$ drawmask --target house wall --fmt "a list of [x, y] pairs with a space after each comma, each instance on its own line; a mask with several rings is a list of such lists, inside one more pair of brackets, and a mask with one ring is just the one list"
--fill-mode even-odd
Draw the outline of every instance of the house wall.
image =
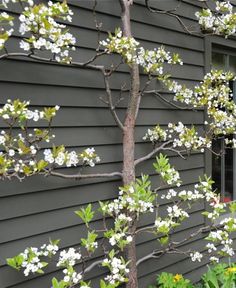
[[[111, 199], [117, 196], [117, 188], [121, 183], [116, 180], [99, 179], [78, 181], [65, 180], [52, 177], [35, 176], [27, 179], [21, 183], [16, 180], [1, 182], [0, 191], [0, 288], [49, 288], [52, 275], [60, 277], [59, 271], [52, 265], [48, 267], [44, 275], [27, 278], [7, 266], [5, 259], [14, 256], [28, 246], [39, 246], [50, 239], [61, 239], [60, 247], [65, 248], [78, 245], [81, 237], [85, 235], [86, 229], [80, 220], [73, 212], [88, 203]], [[105, 104], [98, 98], [105, 97], [103, 80], [98, 72], [51, 64], [39, 63], [25, 59], [0, 61], [0, 104], [4, 104], [7, 98], [30, 100], [33, 107], [39, 109], [44, 106], [59, 104], [61, 108], [53, 123], [56, 145], [63, 143], [69, 148], [81, 150], [93, 145], [103, 161], [93, 169], [86, 171], [98, 172], [116, 171], [121, 168], [122, 158], [121, 134]], [[131, 18], [134, 37], [147, 48], [153, 48], [164, 44], [167, 50], [180, 53], [185, 65], [180, 67], [176, 67], [171, 71], [175, 79], [191, 87], [204, 77], [204, 38], [187, 34], [175, 18], [149, 13], [144, 6], [144, 0], [137, 0], [132, 8]], [[143, 142], [142, 138], [146, 130], [157, 123], [165, 125], [169, 122], [181, 121], [185, 124], [194, 124], [200, 129], [204, 119], [204, 112], [180, 111], [157, 99], [151, 94], [142, 99], [136, 132], [136, 157], [143, 155], [151, 149], [151, 145]], [[93, 55], [94, 48], [96, 48], [97, 34], [92, 13], [93, 2], [89, 0], [69, 0], [75, 14], [73, 24], [68, 26], [77, 39], [78, 50], [73, 55], [75, 61], [84, 62]], [[141, 288], [153, 283], [158, 272], [165, 271], [183, 273], [195, 281], [199, 279], [198, 268], [204, 267], [205, 263], [193, 263], [183, 255], [168, 255], [159, 260], [149, 260], [139, 267], [139, 282]], [[183, 188], [189, 189], [198, 181], [198, 177], [204, 174], [205, 159], [203, 154], [195, 153], [186, 160], [181, 159], [174, 154], [170, 154], [171, 163], [180, 171], [184, 183]], [[100, 39], [106, 38], [106, 31], [112, 31], [121, 24], [119, 1], [111, 0], [98, 0], [96, 18], [103, 23]], [[204, 219], [200, 213], [204, 208], [204, 203], [199, 203], [192, 209], [191, 217], [173, 237], [178, 240], [185, 236], [204, 225]], [[195, 1], [183, 1], [177, 13], [188, 26], [196, 25], [194, 14], [199, 8]], [[129, 87], [129, 78], [127, 67], [121, 66], [111, 79], [111, 86], [115, 97], [119, 97], [119, 88], [125, 83]], [[139, 258], [152, 251], [157, 244], [156, 239], [148, 234], [141, 234], [137, 240], [137, 253]], [[152, 159], [137, 169], [137, 176], [143, 171], [150, 174], [154, 187], [158, 185], [158, 177], [154, 174]], [[151, 1], [153, 8], [170, 9], [179, 4], [177, 0], [168, 1]], [[17, 30], [8, 45], [9, 51], [17, 51], [19, 36]], [[96, 284], [106, 271], [102, 269], [95, 269], [89, 276]], [[203, 244], [200, 238], [188, 243], [185, 248], [195, 245], [197, 251]], [[118, 114], [123, 118], [125, 110], [126, 99], [118, 105]], [[141, 222], [141, 226], [147, 225], [154, 220], [144, 216]], [[19, 5], [10, 6], [11, 13], [16, 16], [19, 11]], [[110, 58], [104, 57], [96, 63], [111, 63]], [[102, 222], [98, 216], [92, 225], [98, 227]], [[97, 251], [95, 258], [101, 257], [101, 251]], [[168, 203], [163, 202], [160, 209], [164, 209]], [[172, 95], [164, 92], [163, 96], [168, 98]], [[68, 173], [77, 171], [75, 169], [67, 169]], [[146, 76], [142, 75], [142, 84]]]

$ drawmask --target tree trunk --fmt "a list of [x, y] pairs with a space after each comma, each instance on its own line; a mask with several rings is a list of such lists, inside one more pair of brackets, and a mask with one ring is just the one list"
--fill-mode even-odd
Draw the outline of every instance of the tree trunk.
[[[123, 138], [123, 185], [127, 185], [135, 181], [135, 176], [134, 155], [135, 144], [134, 133], [134, 129], [135, 117], [131, 117], [130, 115], [127, 115], [124, 127], [125, 127]], [[136, 221], [134, 220], [132, 225], [129, 229], [129, 233], [132, 235], [133, 239], [131, 243], [127, 247], [125, 252], [126, 260], [130, 261], [129, 264], [129, 269], [128, 282], [126, 285], [127, 288], [137, 288], [138, 286], [137, 272], [136, 263], [136, 243], [135, 239]], [[134, 216], [130, 215], [133, 219], [134, 219]]]
[[[131, 117], [127, 115], [125, 123], [125, 129], [123, 137], [123, 184], [126, 185], [131, 183], [135, 181], [134, 153], [135, 145], [134, 133], [134, 129], [135, 117]], [[130, 215], [134, 220], [132, 225], [129, 229], [129, 233], [132, 235], [133, 239], [131, 243], [127, 247], [125, 252], [126, 260], [130, 261], [129, 264], [129, 268], [128, 283], [126, 284], [126, 288], [137, 288], [138, 286], [137, 270], [136, 263], [136, 245], [135, 232], [137, 225], [134, 216]]]
[[[135, 139], [134, 134], [135, 130], [136, 118], [138, 113], [140, 101], [140, 87], [139, 68], [137, 64], [133, 64], [130, 71], [131, 77], [131, 86], [130, 97], [128, 106], [124, 125], [123, 140], [123, 184], [126, 185], [130, 184], [135, 181], [135, 167], [134, 163], [135, 147]], [[135, 233], [137, 226], [135, 215], [130, 215], [133, 219], [133, 223], [129, 230], [130, 235], [133, 237], [133, 241], [127, 246], [126, 251], [126, 258], [129, 262], [129, 269], [130, 271], [128, 277], [129, 281], [126, 285], [126, 288], [138, 288], [138, 282], [136, 262], [136, 244]], [[120, 0], [122, 12], [121, 16], [123, 28], [123, 35], [127, 37], [132, 37], [131, 29], [130, 16], [130, 6], [133, 2], [129, 0]]]

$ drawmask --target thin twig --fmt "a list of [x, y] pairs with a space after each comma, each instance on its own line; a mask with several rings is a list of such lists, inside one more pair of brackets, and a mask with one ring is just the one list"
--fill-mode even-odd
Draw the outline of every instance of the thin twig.
[[151, 8], [149, 4], [149, 0], [145, 0], [146, 8], [152, 13], [156, 13], [163, 14], [167, 15], [176, 19], [187, 33], [192, 35], [197, 33], [197, 31], [190, 31], [189, 29], [178, 15], [177, 15], [172, 12], [176, 12], [179, 8], [182, 1], [183, 0], [178, 0], [180, 1], [176, 8], [172, 10], [164, 10]]
[[104, 82], [107, 95], [107, 98], [109, 106], [110, 109], [113, 117], [119, 128], [123, 131], [124, 131], [124, 127], [123, 124], [119, 118], [115, 110], [115, 106], [113, 105], [112, 94], [110, 87], [109, 81], [110, 73], [108, 76], [104, 70], [103, 69]]

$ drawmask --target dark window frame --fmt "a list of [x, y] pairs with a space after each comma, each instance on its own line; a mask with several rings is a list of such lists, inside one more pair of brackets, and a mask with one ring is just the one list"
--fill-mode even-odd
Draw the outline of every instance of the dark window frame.
[[[231, 138], [236, 136], [230, 135], [223, 136], [212, 142], [212, 148], [215, 152], [222, 153], [220, 157], [213, 154], [212, 159], [212, 176], [215, 181], [215, 189], [217, 189], [220, 194], [222, 202], [230, 202], [236, 200], [236, 153], [234, 149], [233, 150], [229, 148], [225, 145], [225, 138]], [[223, 69], [224, 71], [228, 71], [233, 70], [233, 72], [236, 72], [236, 53], [232, 50], [224, 49], [216, 47], [213, 47], [212, 53], [211, 66], [212, 69]], [[230, 83], [230, 87], [233, 93], [233, 99], [236, 103], [236, 90], [235, 81]]]
[[[204, 48], [205, 64], [204, 69], [205, 67], [205, 73], [209, 73], [211, 71], [212, 61], [212, 54], [213, 52], [217, 52], [223, 54], [229, 54], [233, 56], [236, 56], [235, 48], [236, 38], [235, 36], [232, 36], [228, 39], [227, 40], [223, 38], [215, 36], [206, 36], [204, 40]], [[204, 171], [208, 176], [212, 175], [212, 152], [208, 150], [205, 153], [205, 167]], [[236, 183], [236, 150], [235, 151], [235, 165], [233, 171], [234, 183]], [[209, 206], [207, 202], [205, 202], [205, 208], [208, 212], [209, 210]], [[236, 102], [236, 84], [234, 81], [234, 87], [235, 91], [234, 96]], [[205, 219], [206, 224], [207, 224], [211, 223], [209, 219], [205, 218], [206, 220]], [[205, 120], [207, 120], [207, 113], [205, 113]], [[236, 195], [233, 196], [235, 197], [233, 201], [235, 201], [236, 199]], [[227, 212], [226, 215], [221, 217], [227, 217]], [[236, 184], [235, 185], [235, 190], [236, 188]]]

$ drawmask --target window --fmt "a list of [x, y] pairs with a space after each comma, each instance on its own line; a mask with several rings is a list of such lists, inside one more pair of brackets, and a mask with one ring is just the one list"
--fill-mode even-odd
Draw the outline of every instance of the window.
[[[212, 160], [212, 177], [215, 182], [214, 187], [221, 196], [222, 202], [228, 202], [236, 200], [236, 151], [225, 146], [224, 138], [231, 138], [236, 136], [231, 135], [227, 135], [212, 141], [212, 149], [216, 154], [213, 153]], [[229, 52], [221, 52], [220, 53], [221, 49], [217, 50], [213, 50], [212, 57], [212, 68], [225, 70], [226, 71], [233, 71], [236, 75], [236, 54], [234, 55]], [[230, 87], [233, 92], [233, 98], [236, 102], [236, 83], [231, 81]], [[221, 153], [221, 156], [217, 156], [217, 154]]]

